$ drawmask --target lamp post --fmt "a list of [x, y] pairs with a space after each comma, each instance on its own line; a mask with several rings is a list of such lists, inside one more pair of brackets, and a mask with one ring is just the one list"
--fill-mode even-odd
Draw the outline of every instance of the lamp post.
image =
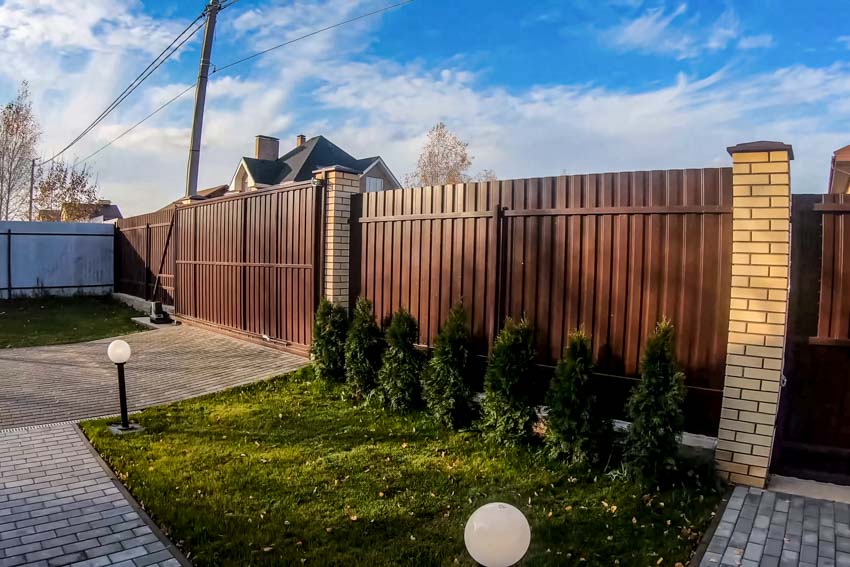
[[519, 562], [526, 553], [530, 544], [531, 534], [529, 523], [521, 511], [510, 504], [495, 502], [479, 507], [470, 517], [465, 526], [464, 537], [466, 548], [474, 560], [484, 567], [509, 567]]
[[131, 349], [128, 343], [120, 339], [112, 341], [109, 345], [107, 353], [110, 360], [116, 365], [118, 373], [119, 392], [121, 416], [121, 429], [128, 432], [131, 428], [129, 422], [127, 408], [125, 383], [124, 372], [124, 364], [129, 360], [131, 353]]

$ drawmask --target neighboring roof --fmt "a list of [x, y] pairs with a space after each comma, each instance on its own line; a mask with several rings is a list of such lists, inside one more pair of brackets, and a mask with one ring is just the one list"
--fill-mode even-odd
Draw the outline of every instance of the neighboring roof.
[[850, 192], [850, 145], [837, 149], [833, 155], [830, 172], [828, 192], [835, 194], [846, 194]]
[[753, 142], [743, 143], [728, 147], [727, 150], [730, 155], [735, 153], [748, 152], [786, 151], [788, 151], [788, 157], [792, 160], [794, 159], [793, 150], [791, 145], [776, 141], [757, 141]]
[[117, 205], [110, 204], [105, 206], [101, 210], [101, 215], [104, 221], [108, 221], [118, 219], [122, 219], [123, 215]]
[[306, 181], [311, 179], [313, 171], [332, 166], [342, 166], [362, 173], [366, 169], [380, 158], [376, 157], [360, 159], [355, 158], [322, 136], [317, 136], [308, 140], [301, 145], [291, 150], [276, 160], [259, 160], [254, 158], [244, 157], [243, 162], [254, 183], [264, 185], [276, 185], [289, 182]]
[[[201, 200], [206, 199], [210, 199], [222, 196], [229, 190], [229, 185], [219, 185], [197, 191], [197, 198]], [[182, 203], [185, 197], [180, 197], [180, 198], [170, 203], [155, 212], [158, 212], [172, 208], [176, 205]]]
[[56, 209], [40, 209], [37, 214], [37, 220], [42, 221], [48, 221], [57, 222], [61, 220], [61, 214], [60, 210]]

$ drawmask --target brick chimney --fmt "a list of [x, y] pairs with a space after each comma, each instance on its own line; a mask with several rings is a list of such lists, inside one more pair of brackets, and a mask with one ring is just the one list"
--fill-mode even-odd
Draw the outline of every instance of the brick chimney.
[[306, 136], [302, 134], [298, 134], [296, 140], [296, 147], [300, 147], [304, 144], [306, 140]]
[[258, 135], [255, 139], [255, 155], [256, 159], [267, 160], [276, 160], [279, 156], [279, 139], [270, 136]]

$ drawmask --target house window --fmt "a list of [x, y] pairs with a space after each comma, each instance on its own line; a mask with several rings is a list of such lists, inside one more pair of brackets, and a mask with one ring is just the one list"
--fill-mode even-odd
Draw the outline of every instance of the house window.
[[247, 191], [248, 187], [248, 182], [247, 175], [243, 172], [241, 177], [239, 191], [243, 193]]
[[383, 179], [379, 178], [371, 177], [366, 177], [366, 192], [378, 192], [383, 190]]

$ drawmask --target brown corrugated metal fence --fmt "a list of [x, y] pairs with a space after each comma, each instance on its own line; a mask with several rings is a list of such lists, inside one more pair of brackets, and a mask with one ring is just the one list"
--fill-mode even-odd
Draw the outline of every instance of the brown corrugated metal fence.
[[817, 338], [821, 340], [850, 341], [850, 195], [830, 194], [823, 196], [822, 203], [815, 206], [815, 211], [822, 213], [822, 264]]
[[[116, 254], [116, 291], [151, 300], [155, 299], [169, 305], [174, 305], [174, 262], [173, 247], [169, 245], [169, 235], [175, 208], [171, 207], [159, 211], [118, 220], [117, 225], [115, 250]], [[156, 297], [152, 297], [156, 283]], [[157, 275], [160, 279], [157, 285]]]
[[535, 325], [541, 363], [553, 363], [561, 354], [568, 331], [581, 327], [591, 334], [600, 370], [611, 382], [611, 406], [620, 407], [637, 372], [642, 345], [658, 318], [670, 317], [678, 328], [677, 355], [688, 375], [688, 430], [716, 434], [724, 379], [731, 279], [731, 168], [715, 168], [567, 176], [408, 189], [355, 196], [352, 253], [352, 297], [362, 294], [375, 302], [377, 317], [384, 318], [403, 305], [421, 322], [420, 343], [430, 346], [452, 303], [463, 300], [470, 314], [476, 353], [485, 354], [504, 317], [526, 317]]

